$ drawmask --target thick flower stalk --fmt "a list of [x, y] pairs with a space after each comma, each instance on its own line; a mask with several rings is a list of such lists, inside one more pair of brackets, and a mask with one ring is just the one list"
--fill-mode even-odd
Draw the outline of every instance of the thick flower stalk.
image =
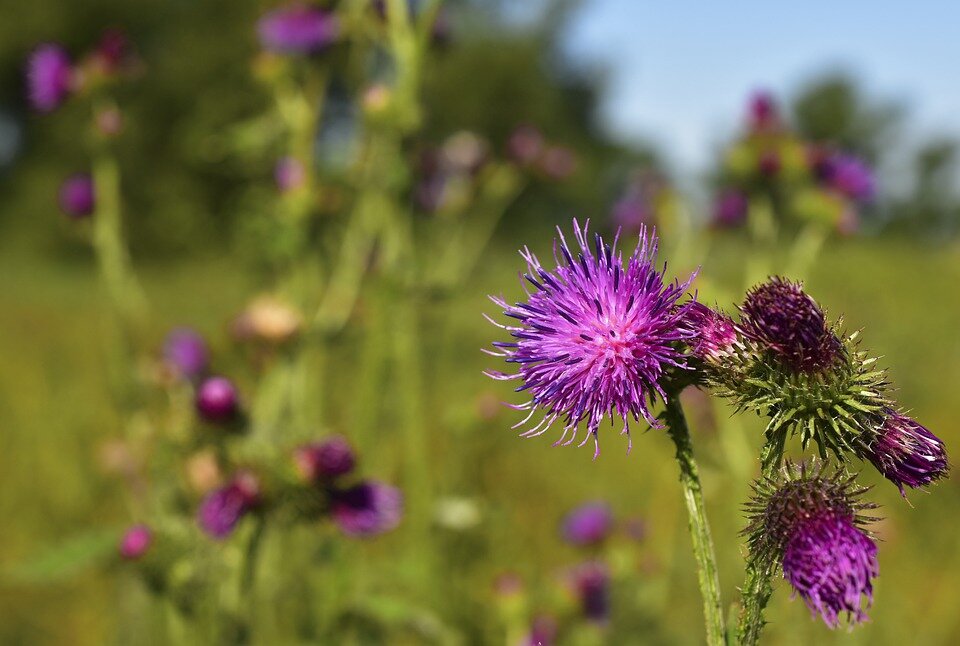
[[661, 383], [668, 370], [687, 367], [678, 343], [694, 336], [683, 322], [690, 305], [679, 302], [692, 281], [664, 283], [664, 272], [654, 266], [658, 243], [656, 237], [641, 231], [638, 244], [624, 266], [622, 254], [616, 249], [617, 239], [609, 246], [596, 234], [591, 250], [587, 226], [582, 227], [574, 220], [576, 246], [572, 251], [561, 231], [554, 252], [557, 267], [549, 272], [528, 248], [520, 252], [529, 267], [524, 277], [534, 288], [526, 300], [509, 306], [502, 298], [490, 297], [519, 325], [494, 324], [508, 331], [516, 341], [494, 343], [495, 351], [487, 351], [519, 366], [518, 373], [487, 372], [493, 379], [522, 381], [517, 390], [531, 392], [531, 400], [512, 407], [529, 413], [516, 427], [522, 426], [539, 413], [542, 419], [522, 434], [526, 438], [545, 434], [559, 419], [564, 427], [556, 445], [570, 445], [578, 438], [578, 426], [585, 422], [587, 434], [580, 444], [595, 438], [595, 456], [599, 454], [598, 428], [606, 417], [623, 419], [622, 434], [629, 435], [629, 420], [661, 427], [649, 409], [653, 400], [668, 398]]
[[[822, 463], [786, 464], [780, 477], [763, 477], [754, 486], [754, 496], [747, 506], [749, 523], [744, 532], [748, 539], [750, 564], [765, 569], [782, 568], [783, 577], [814, 613], [819, 615], [828, 626], [837, 627], [845, 615], [851, 625], [867, 619], [865, 610], [872, 602], [872, 581], [879, 573], [876, 544], [862, 526], [876, 519], [862, 513], [876, 506], [859, 498], [867, 489], [854, 484], [854, 477], [841, 472], [827, 474]], [[747, 598], [741, 624], [741, 643], [755, 643], [762, 621], [759, 609]]]

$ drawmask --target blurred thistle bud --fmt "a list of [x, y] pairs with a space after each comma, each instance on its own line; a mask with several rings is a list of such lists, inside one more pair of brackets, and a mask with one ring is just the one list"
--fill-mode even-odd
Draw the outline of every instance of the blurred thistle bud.
[[594, 561], [581, 564], [573, 569], [570, 573], [569, 578], [571, 586], [578, 600], [582, 614], [587, 620], [598, 623], [604, 623], [609, 619], [610, 609], [610, 576], [608, 568], [604, 563]]
[[106, 138], [110, 138], [119, 135], [123, 128], [123, 117], [121, 111], [115, 107], [108, 107], [97, 111], [95, 115], [95, 126], [97, 133]]
[[212, 492], [201, 502], [197, 514], [198, 525], [209, 536], [216, 539], [224, 539], [232, 533], [240, 520], [260, 503], [260, 490], [259, 481], [253, 473], [244, 471], [236, 474], [228, 485]]
[[61, 185], [58, 195], [58, 199], [61, 210], [72, 219], [80, 219], [88, 217], [94, 213], [96, 207], [95, 188], [92, 177], [87, 173], [78, 173], [68, 177]]
[[388, 113], [393, 101], [393, 91], [386, 84], [380, 83], [375, 83], [366, 88], [363, 92], [361, 99], [361, 105], [364, 113], [368, 118], [376, 120]]
[[144, 524], [139, 524], [131, 527], [124, 533], [119, 543], [118, 550], [120, 557], [126, 560], [138, 560], [147, 552], [153, 541], [153, 534], [150, 528]]
[[207, 371], [209, 363], [209, 351], [206, 343], [202, 336], [194, 329], [186, 327], [180, 327], [172, 330], [167, 336], [163, 346], [163, 360], [169, 366], [181, 377], [192, 380], [198, 378]]
[[774, 150], [766, 150], [758, 157], [757, 170], [761, 176], [768, 179], [772, 179], [779, 174], [782, 166], [780, 154]]
[[782, 470], [782, 477], [766, 477], [754, 483], [754, 496], [746, 506], [749, 522], [744, 532], [748, 539], [750, 558], [767, 567], [781, 565], [784, 577], [814, 613], [818, 613], [828, 626], [836, 628], [845, 612], [851, 624], [865, 621], [864, 598], [868, 608], [872, 601], [872, 579], [878, 575], [877, 548], [871, 537], [862, 527], [875, 519], [862, 514], [876, 506], [860, 499], [867, 488], [857, 486], [852, 476], [839, 471], [828, 476], [823, 464], [817, 462], [794, 464], [788, 462]]
[[307, 173], [302, 162], [296, 158], [291, 156], [287, 156], [278, 160], [274, 169], [274, 179], [278, 190], [282, 193], [289, 193], [306, 186]]
[[403, 514], [403, 498], [399, 489], [377, 481], [366, 481], [351, 488], [333, 491], [331, 510], [332, 518], [341, 531], [346, 535], [354, 537], [371, 537], [390, 531], [399, 525]]
[[510, 158], [522, 166], [529, 166], [538, 160], [543, 152], [545, 145], [544, 137], [538, 129], [531, 125], [520, 125], [513, 130], [507, 142], [507, 153]]
[[592, 502], [581, 505], [569, 512], [562, 522], [561, 533], [565, 541], [576, 546], [591, 546], [600, 544], [608, 538], [613, 528], [614, 521], [611, 509], [605, 502]]
[[296, 3], [289, 6], [280, 8], [266, 14], [258, 20], [257, 31], [261, 46], [266, 50], [279, 54], [294, 55], [306, 55], [318, 53], [336, 42], [340, 33], [339, 21], [334, 14], [312, 6]]
[[488, 159], [488, 145], [480, 136], [472, 132], [463, 130], [451, 135], [444, 141], [441, 151], [441, 161], [445, 169], [449, 172], [457, 174], [472, 175], [476, 173]]
[[211, 449], [206, 449], [193, 454], [185, 462], [185, 472], [187, 481], [192, 490], [199, 494], [205, 494], [220, 486], [223, 478], [219, 462], [215, 451]]
[[203, 381], [198, 388], [195, 399], [196, 408], [201, 417], [208, 422], [217, 423], [224, 423], [233, 421], [239, 416], [239, 400], [237, 391], [232, 381], [225, 377], [219, 376], [213, 376]]
[[26, 76], [28, 100], [32, 108], [38, 112], [49, 113], [58, 108], [75, 90], [75, 73], [71, 59], [63, 47], [58, 44], [49, 43], [38, 46], [29, 56], [27, 63]]
[[832, 175], [829, 182], [831, 187], [848, 198], [860, 204], [870, 203], [876, 193], [875, 182], [875, 177], [871, 169], [860, 159], [854, 156], [845, 154], [837, 154], [833, 162]]
[[493, 591], [495, 596], [501, 600], [512, 600], [523, 596], [526, 592], [526, 587], [523, 579], [517, 572], [504, 572], [495, 578], [493, 584]]
[[720, 312], [698, 302], [693, 301], [687, 310], [684, 322], [696, 335], [686, 342], [693, 356], [702, 361], [718, 361], [730, 355], [738, 341], [736, 326], [731, 318]]
[[305, 481], [313, 483], [329, 482], [339, 477], [350, 474], [354, 470], [356, 463], [356, 456], [352, 447], [347, 439], [342, 436], [333, 436], [321, 441], [308, 444], [296, 448], [293, 453], [293, 461], [300, 477]]
[[713, 203], [712, 218], [711, 223], [718, 228], [733, 228], [743, 225], [747, 220], [749, 209], [749, 201], [747, 197], [742, 191], [735, 189], [728, 189], [721, 192], [715, 199]]
[[292, 307], [276, 297], [271, 295], [264, 295], [253, 300], [234, 322], [233, 327], [234, 336], [242, 340], [250, 339], [272, 345], [280, 345], [289, 341], [296, 337], [301, 330], [303, 322], [301, 314]]
[[97, 45], [89, 58], [88, 65], [92, 73], [102, 77], [111, 77], [131, 68], [136, 61], [134, 52], [127, 34], [122, 29], [112, 28], [104, 31]]
[[532, 621], [529, 633], [523, 638], [517, 646], [552, 646], [556, 643], [558, 631], [558, 625], [556, 620], [552, 617], [548, 615], [539, 615]]
[[437, 525], [447, 530], [463, 532], [477, 527], [483, 518], [479, 503], [475, 499], [468, 497], [446, 497], [437, 501], [434, 510], [434, 518]]
[[947, 454], [944, 443], [926, 428], [911, 418], [888, 408], [884, 414], [875, 434], [861, 447], [860, 454], [862, 458], [871, 462], [883, 476], [895, 484], [905, 497], [904, 485], [914, 488], [922, 487], [944, 477], [948, 470]]
[[578, 165], [577, 157], [572, 150], [564, 146], [552, 145], [546, 149], [539, 160], [540, 170], [550, 179], [560, 181], [567, 179], [576, 172]]
[[758, 132], [776, 130], [781, 126], [779, 112], [775, 99], [770, 92], [761, 90], [754, 93], [749, 101], [748, 110], [748, 124], [751, 131]]

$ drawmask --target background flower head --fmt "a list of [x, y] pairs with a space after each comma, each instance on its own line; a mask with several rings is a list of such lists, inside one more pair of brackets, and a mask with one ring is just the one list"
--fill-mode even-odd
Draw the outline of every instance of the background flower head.
[[44, 44], [37, 47], [31, 54], [27, 63], [27, 88], [29, 102], [34, 109], [40, 112], [51, 112], [60, 106], [73, 91], [73, 68], [71, 60], [65, 49], [57, 44]]
[[333, 44], [339, 35], [339, 23], [336, 16], [321, 9], [301, 4], [292, 5], [271, 11], [262, 17], [257, 26], [258, 35], [262, 46], [267, 50], [283, 54], [309, 54], [317, 52]]

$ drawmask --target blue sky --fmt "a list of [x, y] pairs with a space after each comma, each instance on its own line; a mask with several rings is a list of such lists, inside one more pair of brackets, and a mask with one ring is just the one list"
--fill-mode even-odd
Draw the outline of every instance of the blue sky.
[[609, 64], [611, 75], [603, 117], [608, 128], [619, 136], [651, 139], [663, 150], [676, 170], [687, 173], [703, 169], [740, 118], [746, 97], [756, 88], [769, 88], [780, 96], [789, 96], [804, 80], [826, 70], [840, 68], [858, 76], [869, 94], [898, 99], [906, 105], [911, 129], [903, 143], [904, 148], [930, 134], [960, 134], [960, 2], [865, 2], [858, 0], [807, 0], [803, 2], [747, 1], [713, 2], [626, 0], [585, 0], [567, 35], [568, 51], [581, 59]]

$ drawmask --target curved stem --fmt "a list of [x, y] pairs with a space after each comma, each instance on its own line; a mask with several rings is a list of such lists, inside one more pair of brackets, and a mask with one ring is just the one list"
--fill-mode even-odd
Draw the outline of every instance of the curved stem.
[[725, 633], [715, 552], [703, 501], [702, 490], [688, 427], [679, 399], [679, 393], [675, 393], [667, 399], [664, 417], [668, 432], [676, 447], [676, 457], [680, 470], [680, 478], [688, 515], [688, 521], [698, 573], [699, 584], [703, 602], [706, 627], [706, 641], [709, 646], [722, 646], [725, 642]]

